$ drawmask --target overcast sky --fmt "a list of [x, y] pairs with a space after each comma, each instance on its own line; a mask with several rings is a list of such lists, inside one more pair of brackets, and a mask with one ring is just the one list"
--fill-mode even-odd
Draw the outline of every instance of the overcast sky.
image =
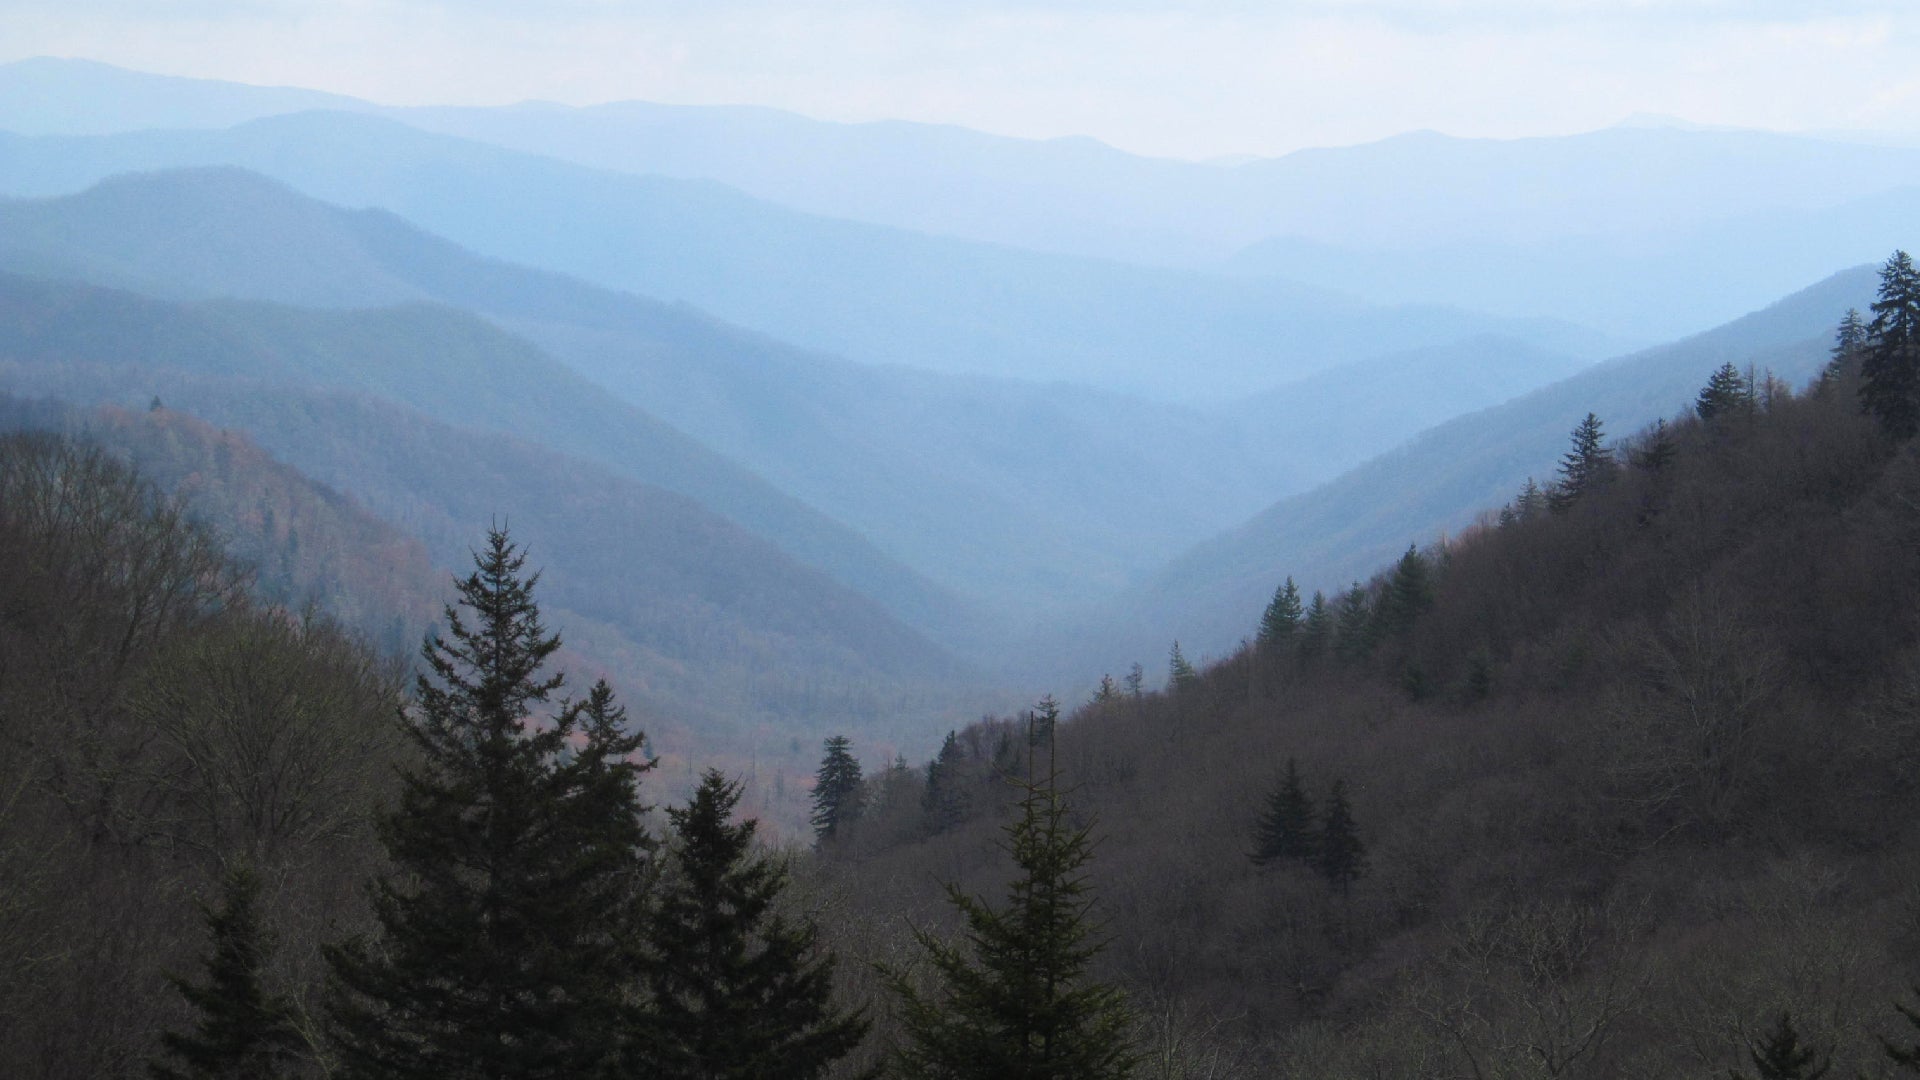
[[1563, 133], [1605, 126], [1634, 113], [1659, 113], [1702, 123], [1794, 130], [1920, 130], [1920, 1], [1900, 0], [1226, 0], [1182, 5], [1135, 0], [745, 0], [0, 0], [0, 61], [35, 55], [77, 56], [163, 73], [315, 87], [394, 104], [491, 103], [537, 98], [580, 104], [619, 99], [772, 105], [828, 119], [911, 118], [1034, 137], [1087, 134], [1137, 152], [1199, 158], [1354, 143], [1414, 129], [1492, 136]]

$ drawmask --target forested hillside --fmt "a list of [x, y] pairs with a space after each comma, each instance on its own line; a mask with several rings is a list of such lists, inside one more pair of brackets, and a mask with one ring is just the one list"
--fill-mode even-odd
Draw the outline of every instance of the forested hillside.
[[[1275, 578], [1293, 574], [1303, 587], [1330, 592], [1366, 575], [1409, 545], [1470, 526], [1481, 512], [1520, 489], [1529, 476], [1545, 484], [1569, 429], [1591, 410], [1610, 432], [1622, 436], [1667, 415], [1722, 363], [1798, 385], [1815, 375], [1827, 359], [1837, 312], [1866, 307], [1873, 290], [1873, 270], [1865, 266], [1842, 272], [1730, 324], [1674, 343], [1604, 362], [1508, 402], [1444, 422], [1313, 490], [1285, 499], [1174, 560], [1105, 611], [1104, 625], [1156, 629], [1162, 640], [1149, 640], [1138, 628], [1126, 636], [1093, 629], [1082, 636], [1084, 665], [1115, 671], [1133, 659], [1153, 660], [1174, 638], [1186, 643], [1194, 656], [1221, 656], [1248, 633]], [[1105, 645], [1105, 655], [1089, 655], [1091, 641]]]
[[[1583, 422], [1558, 472], [1475, 526], [1409, 551], [1350, 592], [1307, 596], [1274, 578], [1258, 594], [1268, 614], [1244, 626], [1251, 643], [1204, 671], [1181, 667], [1163, 691], [1110, 681], [1057, 732], [1076, 814], [1100, 839], [1090, 876], [1109, 940], [1104, 968], [1130, 988], [1161, 1075], [1340, 1077], [1707, 1077], [1747, 1068], [1787, 1014], [1814, 1063], [1831, 1055], [1834, 1075], [1895, 1076], [1879, 1038], [1912, 1041], [1899, 1011], [1920, 958], [1920, 847], [1912, 773], [1920, 758], [1920, 453], [1912, 439], [1912, 389], [1901, 391], [1902, 311], [1920, 311], [1920, 279], [1907, 272], [1884, 330], [1853, 336], [1811, 384], [1751, 383], [1730, 366], [1668, 405], [1666, 422], [1610, 444]], [[840, 947], [887, 959], [909, 950], [896, 920], [951, 926], [935, 882], [992, 893], [1004, 874], [991, 847], [1009, 797], [1001, 779], [1022, 752], [1018, 726], [996, 721], [963, 729], [904, 796], [876, 781], [870, 818], [830, 849], [824, 873], [840, 892]], [[1879, 415], [1862, 413], [1862, 362], [1882, 379]]]

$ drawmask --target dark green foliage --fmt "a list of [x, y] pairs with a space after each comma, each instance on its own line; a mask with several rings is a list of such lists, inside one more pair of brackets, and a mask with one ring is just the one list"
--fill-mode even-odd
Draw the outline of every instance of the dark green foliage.
[[1353, 882], [1364, 876], [1367, 866], [1366, 848], [1359, 837], [1346, 794], [1345, 781], [1336, 779], [1327, 797], [1324, 821], [1315, 858], [1316, 866], [1327, 882], [1344, 895], [1348, 893]]
[[1099, 683], [1090, 700], [1090, 704], [1105, 705], [1117, 701], [1120, 696], [1120, 687], [1110, 674], [1103, 674]]
[[914, 931], [937, 983], [931, 991], [922, 989], [903, 971], [886, 972], [895, 991], [906, 1044], [897, 1052], [898, 1073], [909, 1080], [1117, 1080], [1131, 1075], [1138, 1060], [1128, 1034], [1133, 1019], [1118, 988], [1092, 979], [1087, 969], [1105, 943], [1096, 940], [1089, 912], [1094, 900], [1085, 870], [1093, 850], [1088, 827], [1072, 825], [1050, 758], [1043, 778], [1034, 779], [1032, 746], [1017, 819], [1006, 826], [1002, 846], [1019, 872], [998, 909], [950, 884], [947, 896], [967, 924], [963, 943], [946, 942], [923, 930]]
[[754, 852], [755, 820], [732, 821], [742, 787], [709, 769], [687, 806], [668, 810], [672, 833], [670, 857], [646, 946], [645, 982], [650, 994], [651, 1017], [637, 1051], [637, 1075], [668, 1080], [812, 1080], [859, 1045], [869, 1025], [860, 1013], [839, 1013], [831, 1002], [834, 958], [818, 950], [814, 925], [793, 920], [775, 910], [789, 879], [784, 863]]
[[[327, 951], [337, 987], [331, 1009], [344, 1071], [355, 1077], [583, 1076], [609, 1066], [617, 1046], [612, 1029], [626, 1011], [615, 998], [633, 973], [622, 899], [637, 887], [637, 805], [630, 801], [633, 767], [616, 760], [619, 751], [638, 744], [618, 732], [618, 713], [601, 686], [587, 704], [568, 704], [544, 722], [535, 712], [563, 683], [540, 671], [560, 642], [543, 627], [522, 556], [501, 529], [494, 529], [470, 576], [458, 584], [462, 609], [446, 608], [447, 638], [431, 638], [421, 650], [430, 674], [421, 674], [407, 722], [419, 763], [403, 773], [400, 805], [380, 821], [380, 834], [395, 871], [373, 882], [372, 904], [381, 932], [376, 940], [355, 940]], [[564, 765], [560, 757], [590, 704], [587, 748]]]
[[823, 759], [816, 773], [810, 821], [815, 831], [816, 844], [824, 846], [836, 839], [844, 828], [859, 816], [862, 785], [862, 768], [850, 752], [850, 740], [841, 734], [825, 739]]
[[1316, 590], [1303, 618], [1300, 645], [1302, 656], [1315, 657], [1324, 653], [1332, 640], [1334, 617], [1323, 593]]
[[1725, 362], [1712, 374], [1696, 399], [1694, 410], [1701, 420], [1707, 421], [1747, 413], [1752, 402], [1753, 383], [1730, 362]]
[[1144, 691], [1144, 668], [1137, 660], [1130, 667], [1124, 683], [1128, 696], [1137, 701], [1143, 697]]
[[1178, 693], [1198, 685], [1200, 681], [1199, 673], [1192, 663], [1185, 658], [1177, 640], [1171, 647], [1169, 658], [1169, 676], [1166, 690], [1171, 693]]
[[[1802, 1045], [1788, 1013], [1782, 1011], [1774, 1028], [1764, 1039], [1750, 1047], [1749, 1051], [1754, 1067], [1753, 1080], [1818, 1080], [1829, 1072], [1832, 1060], [1811, 1047]], [[1750, 1080], [1745, 1073], [1735, 1070], [1730, 1072], [1731, 1080]]]
[[939, 833], [956, 824], [965, 817], [968, 802], [964, 771], [965, 756], [954, 731], [949, 731], [937, 756], [927, 765], [927, 781], [922, 805], [928, 832]]
[[1849, 308], [1836, 329], [1829, 362], [1822, 370], [1816, 388], [1823, 391], [1837, 381], [1858, 372], [1859, 362], [1870, 340], [1869, 325], [1857, 308]]
[[1275, 593], [1264, 611], [1257, 636], [1257, 642], [1263, 648], [1276, 648], [1290, 643], [1299, 631], [1303, 616], [1303, 608], [1299, 591], [1292, 578], [1288, 577]]
[[1395, 566], [1382, 599], [1379, 617], [1382, 632], [1389, 636], [1399, 636], [1409, 632], [1418, 618], [1433, 605], [1433, 586], [1431, 570], [1427, 561], [1414, 547], [1410, 546]]
[[1609, 484], [1615, 477], [1618, 467], [1611, 453], [1605, 448], [1602, 424], [1596, 415], [1589, 412], [1571, 434], [1572, 447], [1562, 457], [1558, 479], [1548, 496], [1549, 506], [1557, 512], [1564, 512], [1585, 496]]
[[1316, 811], [1313, 800], [1305, 791], [1295, 758], [1289, 758], [1282, 778], [1268, 797], [1265, 808], [1255, 827], [1255, 848], [1249, 857], [1257, 864], [1265, 864], [1282, 859], [1312, 859], [1317, 852], [1320, 838], [1316, 829]]
[[[1904, 1045], [1893, 1040], [1883, 1039], [1882, 1044], [1887, 1057], [1904, 1072], [1920, 1075], [1920, 1038], [1908, 1035], [1915, 1040]], [[1910, 1027], [1920, 1033], [1920, 1007], [1910, 1008], [1903, 1003], [1895, 1002], [1894, 1006]], [[1914, 991], [1916, 998], [1920, 998], [1920, 986], [1915, 986]]]
[[283, 1075], [309, 1048], [292, 1021], [288, 1002], [268, 992], [261, 982], [268, 946], [257, 909], [261, 885], [255, 873], [245, 868], [234, 868], [223, 877], [220, 907], [203, 909], [214, 947], [206, 962], [206, 982], [197, 984], [175, 976], [168, 980], [198, 1014], [194, 1029], [190, 1034], [165, 1033], [160, 1038], [170, 1060], [149, 1066], [155, 1080], [264, 1080]]
[[1882, 268], [1878, 296], [1871, 307], [1874, 314], [1860, 359], [1861, 399], [1865, 411], [1876, 418], [1884, 432], [1896, 439], [1907, 439], [1920, 432], [1920, 273], [1906, 252], [1897, 250]]
[[1642, 438], [1631, 457], [1631, 463], [1636, 468], [1649, 473], [1660, 474], [1670, 467], [1678, 450], [1666, 421], [1662, 419], [1656, 422], [1652, 430]]
[[1364, 659], [1371, 654], [1376, 643], [1377, 624], [1369, 594], [1363, 586], [1356, 582], [1338, 598], [1335, 650], [1339, 658], [1352, 662]]
[[1526, 480], [1515, 504], [1517, 515], [1521, 520], [1527, 520], [1547, 509], [1547, 496], [1530, 475]]

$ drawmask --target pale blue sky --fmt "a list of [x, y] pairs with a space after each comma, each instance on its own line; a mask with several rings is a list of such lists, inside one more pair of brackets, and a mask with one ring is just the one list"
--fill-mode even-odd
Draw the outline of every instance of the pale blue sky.
[[897, 118], [949, 122], [1025, 137], [1088, 134], [1137, 152], [1203, 157], [1358, 142], [1418, 128], [1489, 137], [1560, 133], [1601, 127], [1634, 113], [1665, 113], [1704, 123], [1796, 130], [1920, 131], [1920, 2], [1820, 0], [1225, 0], [1177, 5], [1136, 0], [747, 0], [0, 0], [0, 61], [34, 55], [80, 56], [150, 71], [322, 88], [395, 104], [498, 103], [535, 97], [580, 104], [620, 99], [773, 105], [832, 120]]

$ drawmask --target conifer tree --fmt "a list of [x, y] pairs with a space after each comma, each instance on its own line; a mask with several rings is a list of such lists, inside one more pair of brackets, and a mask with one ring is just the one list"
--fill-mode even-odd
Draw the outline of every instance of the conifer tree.
[[1860, 363], [1862, 408], [1878, 420], [1883, 430], [1895, 439], [1907, 439], [1920, 432], [1920, 272], [1905, 251], [1896, 251], [1881, 270], [1879, 290]]
[[1648, 473], [1661, 474], [1671, 465], [1677, 453], [1677, 448], [1665, 420], [1657, 420], [1654, 427], [1632, 456], [1631, 462], [1634, 467]]
[[1120, 696], [1120, 688], [1110, 674], [1103, 674], [1099, 683], [1090, 700], [1091, 705], [1106, 705], [1118, 700]]
[[403, 772], [399, 806], [379, 819], [378, 832], [394, 869], [371, 885], [372, 908], [381, 933], [327, 949], [336, 989], [329, 1007], [344, 1073], [351, 1078], [579, 1077], [609, 1069], [619, 1048], [608, 1027], [626, 1016], [623, 1004], [606, 998], [633, 976], [632, 928], [617, 924], [630, 905], [604, 906], [636, 886], [638, 803], [621, 804], [638, 768], [615, 760], [630, 737], [618, 735], [610, 694], [596, 692], [586, 751], [565, 762], [562, 755], [590, 703], [567, 703], [545, 721], [535, 713], [563, 684], [541, 670], [560, 642], [544, 628], [532, 593], [539, 575], [523, 576], [524, 559], [501, 529], [493, 529], [469, 576], [458, 584], [461, 606], [444, 609], [448, 637], [427, 640], [413, 706], [402, 713], [418, 762]]
[[1275, 593], [1263, 614], [1257, 637], [1258, 644], [1264, 649], [1278, 648], [1290, 643], [1298, 631], [1303, 617], [1303, 609], [1300, 594], [1292, 578], [1288, 577]]
[[1125, 687], [1129, 696], [1136, 701], [1142, 699], [1144, 692], [1144, 667], [1137, 661], [1131, 665], [1125, 680]]
[[[1830, 1071], [1831, 1061], [1808, 1046], [1802, 1045], [1788, 1013], [1782, 1011], [1773, 1030], [1761, 1041], [1748, 1047], [1755, 1070], [1751, 1080], [1819, 1080]], [[1745, 1074], [1736, 1070], [1730, 1072], [1731, 1080], [1750, 1080]]]
[[1326, 651], [1333, 634], [1333, 614], [1322, 592], [1316, 590], [1303, 618], [1300, 645], [1302, 655], [1309, 658], [1319, 656]]
[[1831, 350], [1829, 362], [1823, 367], [1817, 389], [1824, 390], [1842, 378], [1858, 372], [1860, 359], [1870, 340], [1868, 324], [1857, 308], [1849, 308], [1835, 331], [1835, 343]]
[[1290, 757], [1278, 786], [1269, 794], [1265, 808], [1255, 827], [1255, 848], [1249, 857], [1257, 864], [1263, 865], [1279, 859], [1312, 859], [1317, 851], [1319, 838], [1316, 831], [1316, 809], [1312, 799], [1305, 791], [1295, 759]]
[[1599, 418], [1590, 411], [1571, 434], [1572, 446], [1563, 457], [1559, 469], [1560, 477], [1548, 497], [1549, 504], [1556, 512], [1564, 512], [1583, 497], [1609, 483], [1615, 475], [1617, 464], [1604, 445], [1604, 433]]
[[775, 908], [788, 879], [784, 864], [753, 852], [755, 820], [732, 821], [742, 788], [710, 769], [686, 807], [668, 809], [672, 837], [648, 942], [645, 969], [651, 1016], [635, 1074], [663, 1080], [814, 1080], [858, 1046], [869, 1026], [863, 1014], [838, 1012], [831, 999], [834, 958], [817, 947], [815, 926], [791, 921]]
[[859, 815], [863, 775], [860, 764], [850, 753], [850, 739], [837, 734], [825, 740], [823, 760], [816, 774], [810, 821], [815, 831], [816, 845], [825, 846], [837, 838], [844, 827]]
[[1389, 635], [1399, 635], [1410, 631], [1419, 616], [1428, 610], [1434, 602], [1432, 577], [1427, 560], [1411, 545], [1396, 565], [1387, 586], [1382, 606], [1383, 628]]
[[909, 1080], [1117, 1080], [1131, 1076], [1138, 1060], [1128, 1034], [1132, 1021], [1121, 991], [1088, 975], [1089, 964], [1105, 944], [1095, 939], [1090, 913], [1093, 900], [1085, 869], [1093, 854], [1088, 827], [1072, 825], [1048, 747], [1046, 771], [1036, 779], [1032, 742], [1018, 817], [1006, 827], [1003, 846], [1019, 872], [998, 909], [950, 884], [947, 896], [967, 924], [963, 940], [950, 944], [921, 929], [914, 932], [938, 985], [926, 993], [903, 971], [884, 972], [897, 995], [906, 1044], [897, 1054], [898, 1074]]
[[1323, 877], [1344, 896], [1350, 891], [1351, 884], [1366, 873], [1366, 849], [1359, 837], [1346, 794], [1344, 780], [1336, 780], [1329, 792], [1316, 857], [1316, 865]]
[[1533, 478], [1529, 475], [1516, 502], [1516, 511], [1519, 518], [1524, 521], [1534, 517], [1547, 508], [1547, 499], [1545, 494]]
[[1177, 640], [1171, 647], [1169, 659], [1169, 677], [1167, 688], [1170, 693], [1176, 693], [1190, 688], [1199, 684], [1200, 676], [1197, 670], [1184, 656]]
[[1752, 392], [1751, 383], [1730, 361], [1714, 371], [1696, 398], [1695, 411], [1702, 421], [1711, 421], [1716, 418], [1736, 415], [1744, 410]]
[[288, 1074], [307, 1046], [293, 1024], [290, 1004], [265, 990], [262, 978], [269, 948], [256, 911], [261, 883], [251, 870], [237, 867], [222, 877], [220, 906], [201, 908], [212, 939], [212, 951], [205, 962], [206, 982], [195, 983], [173, 975], [168, 980], [198, 1015], [192, 1033], [164, 1033], [160, 1040], [169, 1060], [150, 1064], [149, 1071], [156, 1080], [266, 1080]]
[[1357, 582], [1338, 598], [1335, 651], [1340, 658], [1351, 662], [1364, 659], [1372, 653], [1375, 642], [1375, 624], [1373, 609], [1366, 589]]
[[937, 834], [956, 824], [964, 818], [967, 804], [963, 772], [964, 754], [955, 732], [949, 731], [936, 758], [927, 765], [927, 783], [922, 804], [928, 831]]

